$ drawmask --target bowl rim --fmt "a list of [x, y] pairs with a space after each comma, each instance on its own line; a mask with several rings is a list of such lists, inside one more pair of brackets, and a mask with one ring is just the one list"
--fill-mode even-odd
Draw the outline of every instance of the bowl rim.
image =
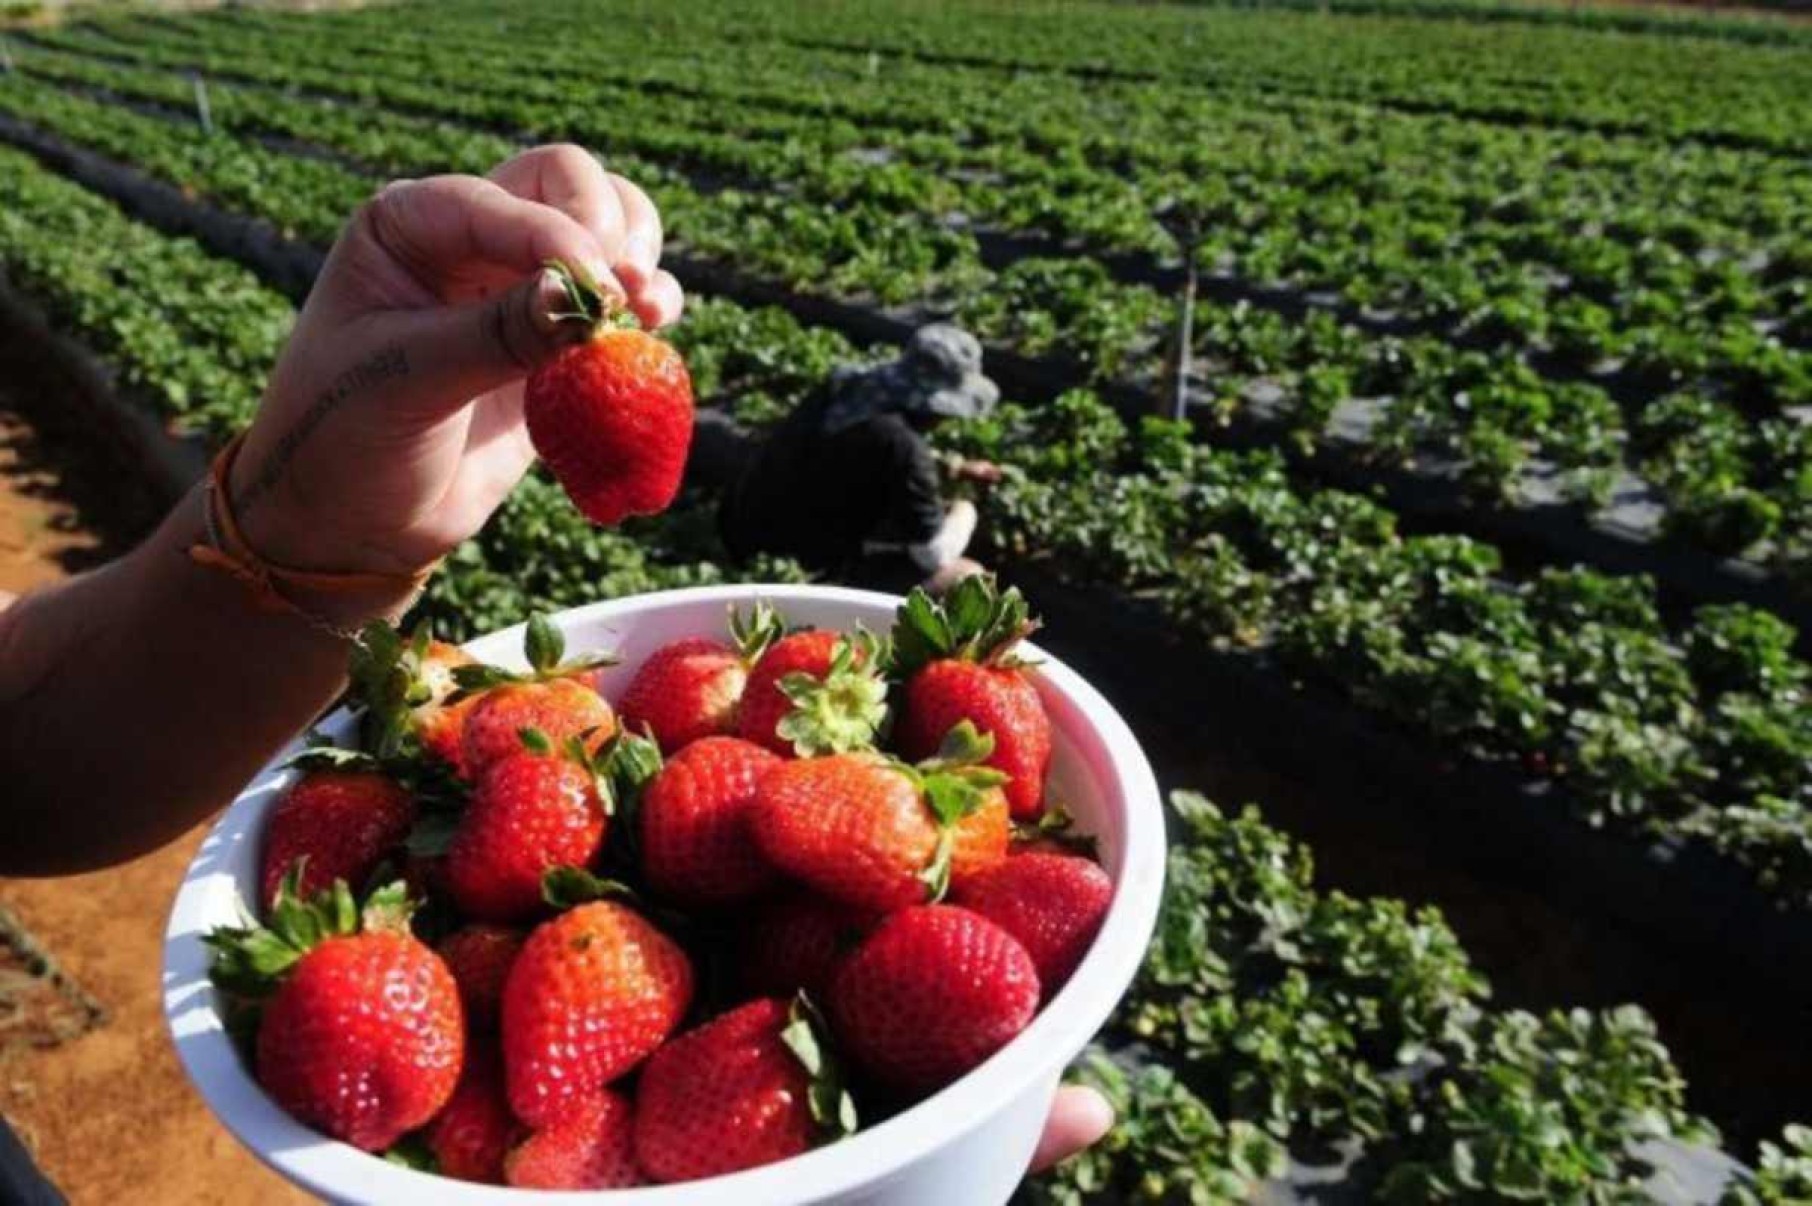
[[[1113, 901], [1096, 940], [1066, 985], [1010, 1043], [955, 1083], [870, 1129], [779, 1163], [701, 1181], [595, 1193], [623, 1206], [674, 1206], [719, 1200], [745, 1206], [768, 1202], [809, 1202], [883, 1183], [1056, 1074], [1098, 1032], [1136, 975], [1157, 919], [1165, 860], [1165, 822], [1156, 776], [1129, 727], [1103, 695], [1061, 661], [1029, 642], [1025, 649], [1046, 684], [1070, 700], [1092, 728], [1125, 802]], [[216, 889], [202, 887], [228, 872], [212, 865], [210, 846], [252, 837], [254, 802], [299, 743], [298, 738], [261, 769], [214, 824], [185, 872], [166, 926], [162, 970], [165, 1021], [186, 1073], [212, 1113], [254, 1155], [287, 1179], [330, 1199], [427, 1200], [459, 1206], [547, 1202], [547, 1192], [482, 1185], [425, 1174], [381, 1159], [307, 1128], [276, 1106], [259, 1088], [225, 1032], [199, 935], [216, 924]], [[694, 604], [746, 605], [765, 599], [784, 612], [791, 601], [896, 608], [901, 596], [842, 587], [786, 584], [734, 584], [679, 589], [603, 600], [550, 615], [562, 629], [577, 623], [621, 621], [649, 611]], [[496, 658], [494, 647], [519, 648], [521, 622], [466, 643]], [[345, 723], [345, 709], [336, 709], [321, 724]]]

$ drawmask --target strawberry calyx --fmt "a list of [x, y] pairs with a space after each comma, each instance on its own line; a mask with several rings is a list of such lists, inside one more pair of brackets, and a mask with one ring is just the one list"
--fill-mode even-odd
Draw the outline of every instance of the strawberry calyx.
[[1005, 783], [1010, 776], [983, 763], [994, 751], [993, 735], [981, 733], [971, 721], [962, 720], [947, 733], [936, 755], [914, 766], [898, 763], [893, 764], [913, 780], [939, 828], [939, 839], [930, 859], [918, 877], [927, 887], [927, 902], [939, 901], [948, 891], [956, 827], [981, 807], [991, 793]]
[[394, 882], [372, 892], [361, 909], [344, 879], [306, 899], [299, 892], [305, 858], [292, 865], [281, 881], [267, 923], [218, 928], [202, 937], [211, 952], [209, 976], [216, 987], [229, 996], [256, 1001], [270, 995], [283, 981], [290, 969], [304, 956], [329, 938], [365, 933], [408, 933], [415, 906], [402, 882]]
[[423, 1134], [418, 1132], [405, 1135], [382, 1153], [382, 1159], [389, 1163], [420, 1172], [439, 1175], [441, 1170], [439, 1163]]
[[764, 600], [758, 600], [746, 615], [732, 605], [729, 614], [729, 628], [734, 646], [745, 667], [752, 667], [766, 649], [785, 633], [784, 621], [777, 610]]
[[567, 309], [552, 312], [549, 316], [555, 323], [581, 323], [591, 329], [594, 335], [621, 322], [635, 326], [633, 316], [619, 304], [615, 297], [604, 289], [593, 274], [582, 266], [576, 268], [557, 258], [544, 261], [543, 267], [554, 275], [565, 296]]
[[590, 760], [597, 772], [600, 793], [605, 802], [607, 814], [633, 825], [645, 787], [661, 770], [664, 764], [658, 744], [650, 736], [619, 729]]
[[386, 774], [388, 767], [376, 757], [362, 750], [348, 749], [327, 744], [313, 744], [284, 762], [279, 769], [309, 772], [336, 771], [341, 772]]
[[871, 749], [887, 717], [887, 685], [879, 670], [885, 659], [878, 638], [860, 627], [853, 635], [840, 638], [834, 647], [830, 667], [822, 678], [801, 671], [783, 676], [776, 685], [793, 706], [775, 727], [778, 736], [789, 743], [801, 758]]
[[619, 659], [614, 653], [601, 651], [566, 660], [564, 635], [545, 613], [531, 613], [525, 627], [524, 650], [530, 668], [527, 672], [510, 670], [489, 664], [464, 665], [453, 668], [452, 675], [458, 689], [451, 698], [457, 700], [471, 694], [504, 685], [544, 682], [588, 673], [600, 667], [615, 664]]
[[1097, 837], [1078, 830], [1074, 817], [1060, 805], [1051, 804], [1034, 822], [1016, 821], [1012, 823], [1012, 842], [1022, 845], [1052, 844], [1065, 851], [1097, 861], [1099, 857]]
[[334, 749], [329, 738], [312, 732], [306, 739], [310, 747], [285, 765], [304, 770], [381, 771], [397, 781], [425, 806], [462, 799], [466, 789], [451, 767], [425, 755], [414, 725], [414, 710], [433, 701], [434, 695], [426, 670], [432, 639], [431, 629], [423, 623], [406, 638], [398, 629], [379, 619], [366, 624], [351, 651], [348, 666], [348, 703], [358, 714], [358, 750]]
[[781, 1041], [796, 1058], [809, 1077], [808, 1104], [820, 1144], [834, 1141], [854, 1133], [858, 1126], [856, 1107], [846, 1087], [841, 1067], [828, 1041], [829, 1030], [822, 1016], [805, 992], [800, 991], [790, 1004], [786, 1024], [780, 1032]]
[[359, 728], [361, 749], [379, 758], [406, 757], [416, 753], [411, 710], [430, 701], [432, 694], [422, 669], [433, 637], [425, 624], [406, 637], [396, 628], [381, 620], [372, 620], [361, 631], [361, 639], [353, 645], [349, 659], [349, 698], [356, 707], [363, 707]]
[[567, 910], [586, 903], [603, 900], [639, 901], [638, 894], [629, 886], [619, 881], [598, 876], [583, 867], [568, 865], [560, 865], [548, 869], [542, 874], [541, 887], [543, 901], [557, 910]]
[[978, 574], [960, 580], [940, 601], [921, 588], [914, 588], [898, 611], [891, 638], [893, 678], [904, 682], [929, 662], [952, 658], [1008, 669], [1026, 664], [1016, 653], [1016, 646], [1040, 626], [1031, 615], [1028, 603], [1016, 586], [1000, 592], [991, 576]]

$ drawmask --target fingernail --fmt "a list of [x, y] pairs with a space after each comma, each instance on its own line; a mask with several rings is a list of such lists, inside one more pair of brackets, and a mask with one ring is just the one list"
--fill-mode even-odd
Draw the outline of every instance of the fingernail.
[[627, 291], [611, 267], [601, 260], [588, 262], [586, 267], [595, 283], [606, 293], [613, 295], [616, 304], [620, 306], [627, 301]]

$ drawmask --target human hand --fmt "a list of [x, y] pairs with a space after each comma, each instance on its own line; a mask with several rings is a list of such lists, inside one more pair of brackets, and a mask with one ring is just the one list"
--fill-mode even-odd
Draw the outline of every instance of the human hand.
[[1083, 1086], [1061, 1086], [1058, 1091], [1030, 1165], [1029, 1173], [1041, 1172], [1093, 1145], [1105, 1136], [1115, 1122], [1112, 1106], [1097, 1090]]
[[644, 192], [574, 145], [529, 149], [482, 178], [452, 175], [390, 183], [352, 217], [335, 244], [290, 336], [234, 468], [229, 490], [248, 542], [269, 561], [330, 573], [409, 574], [476, 532], [534, 462], [522, 412], [523, 377], [586, 333], [582, 325], [555, 321], [566, 298], [542, 264], [554, 258], [588, 270], [648, 327], [673, 322], [683, 308], [680, 286], [658, 266], [662, 243], [661, 217]]
[[986, 485], [995, 484], [1002, 480], [1004, 474], [1000, 466], [990, 461], [979, 459], [964, 459], [957, 465], [956, 474], [960, 479]]

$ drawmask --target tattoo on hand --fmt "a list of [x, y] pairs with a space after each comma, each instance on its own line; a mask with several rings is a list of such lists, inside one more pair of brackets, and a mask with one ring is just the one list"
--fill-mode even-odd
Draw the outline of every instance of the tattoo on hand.
[[399, 344], [386, 347], [340, 374], [308, 407], [289, 430], [283, 434], [233, 505], [241, 517], [276, 485], [299, 450], [331, 412], [356, 394], [388, 380], [406, 376], [409, 370], [405, 349]]

